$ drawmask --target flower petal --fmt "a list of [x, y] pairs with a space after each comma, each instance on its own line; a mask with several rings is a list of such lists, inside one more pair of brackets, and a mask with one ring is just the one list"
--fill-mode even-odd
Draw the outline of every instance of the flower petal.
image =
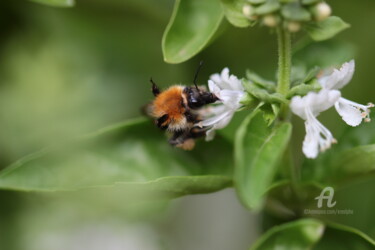
[[204, 118], [203, 121], [199, 122], [197, 126], [210, 128], [206, 132], [206, 140], [211, 140], [214, 136], [215, 130], [223, 128], [228, 125], [234, 114], [242, 105], [240, 102], [245, 93], [243, 88], [242, 83], [236, 76], [229, 74], [229, 68], [224, 68], [220, 74], [213, 74], [208, 82], [209, 90], [216, 95], [219, 99], [219, 104], [221, 101], [221, 104], [213, 106], [200, 110], [200, 115]]
[[362, 118], [360, 110], [357, 109], [352, 106], [343, 104], [339, 102], [338, 101], [335, 105], [335, 107], [337, 111], [342, 118], [348, 125], [353, 126], [357, 126], [362, 122]]
[[319, 152], [323, 152], [331, 147], [331, 144], [336, 142], [331, 132], [325, 127], [315, 118], [311, 112], [308, 108], [306, 112], [307, 118], [305, 123], [306, 135], [303, 144], [303, 151], [307, 158], [316, 158]]
[[228, 115], [224, 117], [216, 123], [208, 130], [206, 132], [206, 141], [209, 141], [213, 139], [215, 135], [215, 130], [221, 129], [227, 126], [231, 120], [233, 116], [234, 113], [229, 113]]
[[332, 90], [335, 89], [340, 89], [344, 87], [352, 78], [354, 73], [355, 68], [355, 64], [354, 60], [350, 60], [352, 61], [347, 62], [342, 65], [340, 69], [334, 69], [333, 71], [330, 75], [326, 75], [318, 79], [319, 82], [323, 88]]
[[229, 75], [229, 70], [228, 68], [224, 68], [220, 74], [214, 74], [210, 76], [210, 80], [214, 82], [221, 90], [225, 89], [230, 90], [236, 90], [243, 91], [244, 89], [242, 85], [242, 83], [237, 77], [233, 75]]
[[226, 110], [226, 111], [222, 113], [206, 119], [201, 122], [200, 123], [201, 126], [206, 127], [212, 126], [217, 123], [221, 121], [223, 119], [228, 116], [233, 112], [229, 110]]
[[215, 74], [214, 74], [210, 76], [210, 80], [214, 81], [216, 83], [220, 83], [222, 80], [221, 76], [219, 76], [221, 75], [217, 73]]
[[297, 115], [303, 119], [306, 120], [305, 110], [306, 102], [305, 104], [305, 99], [299, 96], [294, 96], [291, 100], [290, 107], [293, 113]]
[[318, 136], [319, 136], [312, 128], [307, 121], [306, 123], [305, 121], [305, 125], [306, 133], [305, 138], [303, 142], [303, 146], [302, 148], [303, 152], [307, 158], [316, 158], [319, 152]]
[[215, 83], [213, 80], [208, 80], [208, 83], [209, 91], [214, 94], [219, 98], [220, 98], [220, 89]]
[[206, 141], [210, 141], [213, 140], [216, 133], [215, 129], [214, 127], [206, 131], [206, 135], [205, 139]]
[[370, 111], [369, 109], [375, 105], [371, 104], [371, 102], [368, 106], [364, 105], [353, 102], [344, 98], [340, 98], [335, 104], [335, 107], [337, 111], [342, 118], [348, 125], [353, 126], [357, 126], [361, 123], [364, 118], [365, 121], [369, 121], [370, 119], [369, 115]]
[[232, 89], [235, 90], [242, 91], [244, 90], [244, 86], [243, 88], [242, 83], [236, 76], [232, 75], [229, 78], [229, 82], [230, 84]]
[[341, 92], [337, 90], [327, 90], [323, 89], [317, 93], [312, 92], [307, 95], [307, 102], [311, 109], [315, 117], [319, 115], [319, 113], [324, 111], [328, 109], [334, 105], [338, 100], [341, 96]]
[[241, 105], [240, 102], [244, 95], [244, 92], [240, 91], [228, 90], [222, 90], [220, 93], [220, 99], [225, 106], [231, 109], [237, 109], [242, 106]]
[[331, 90], [323, 89], [317, 93], [313, 92], [309, 92], [306, 96], [302, 97], [296, 96], [292, 98], [290, 105], [292, 112], [300, 117], [305, 120], [307, 119], [306, 114], [306, 107], [310, 107], [309, 108], [314, 116], [314, 117], [318, 116], [320, 113], [328, 109], [334, 105], [337, 100], [341, 97], [340, 91], [336, 90]]
[[222, 113], [227, 111], [228, 109], [227, 107], [222, 104], [218, 104], [220, 105], [210, 106], [208, 107], [205, 112], [204, 116], [208, 118], [212, 116], [221, 114]]
[[233, 112], [229, 112], [228, 115], [223, 118], [218, 122], [214, 125], [215, 129], [221, 129], [227, 126], [231, 120], [234, 114]]

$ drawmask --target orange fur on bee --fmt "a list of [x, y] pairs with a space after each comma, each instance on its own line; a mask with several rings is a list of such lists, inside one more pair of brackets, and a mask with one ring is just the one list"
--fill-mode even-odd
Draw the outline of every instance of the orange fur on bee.
[[157, 96], [153, 102], [153, 106], [152, 115], [155, 117], [160, 117], [168, 113], [168, 120], [164, 123], [178, 123], [185, 119], [184, 115], [185, 109], [182, 103], [183, 101], [182, 95], [183, 87], [179, 86], [173, 86], [168, 89], [162, 92]]

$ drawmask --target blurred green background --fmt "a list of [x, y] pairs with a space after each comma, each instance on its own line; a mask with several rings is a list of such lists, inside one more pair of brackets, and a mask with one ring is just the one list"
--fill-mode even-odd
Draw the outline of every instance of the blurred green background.
[[[204, 85], [210, 74], [218, 72], [224, 67], [229, 67], [232, 73], [242, 77], [247, 67], [273, 80], [276, 69], [276, 42], [274, 34], [267, 29], [257, 26], [251, 29], [240, 29], [229, 26], [215, 42], [193, 59], [178, 65], [164, 64], [161, 49], [161, 39], [173, 7], [173, 0], [78, 0], [74, 8], [54, 8], [23, 0], [13, 0], [0, 2], [0, 169], [23, 156], [39, 149], [120, 121], [140, 116], [140, 107], [152, 99], [149, 82], [151, 76], [163, 88], [175, 83], [190, 84], [198, 62], [203, 59], [205, 64], [198, 80]], [[0, 190], [0, 248], [5, 250], [116, 249], [244, 249], [254, 241], [260, 231], [260, 216], [246, 212], [238, 202], [232, 189], [209, 195], [201, 195], [177, 199], [168, 204], [163, 201], [131, 201], [123, 199], [120, 192], [88, 191], [57, 193], [20, 193]], [[361, 103], [374, 102], [375, 91], [373, 78], [375, 61], [375, 2], [371, 0], [353, 1], [328, 1], [334, 13], [353, 26], [330, 41], [306, 46], [295, 54], [294, 63], [308, 67], [337, 65], [351, 58], [356, 59], [356, 70], [353, 80], [343, 91], [344, 97]], [[370, 212], [375, 210], [375, 199], [370, 192], [375, 188], [372, 180], [348, 187], [341, 200], [350, 200], [351, 204], [361, 204], [366, 198], [366, 204], [356, 206], [355, 216], [341, 219], [375, 237], [375, 216]], [[344, 130], [344, 124], [336, 113], [332, 110], [322, 115], [322, 121], [338, 137]], [[301, 145], [304, 134], [302, 120], [294, 119], [297, 127], [293, 136], [293, 144], [297, 155], [301, 155]], [[243, 116], [239, 115], [224, 134], [230, 136]], [[295, 160], [301, 163], [302, 156]], [[294, 40], [299, 41], [299, 34]]]

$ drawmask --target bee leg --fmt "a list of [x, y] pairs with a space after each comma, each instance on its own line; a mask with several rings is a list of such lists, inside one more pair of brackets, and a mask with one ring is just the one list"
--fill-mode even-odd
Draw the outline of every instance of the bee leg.
[[153, 80], [154, 79], [150, 78], [150, 82], [152, 83], [152, 92], [155, 97], [159, 95], [160, 94], [160, 90], [156, 84]]
[[198, 117], [198, 116], [194, 114], [189, 111], [186, 111], [184, 114], [186, 118], [187, 121], [193, 123], [197, 121]]
[[172, 136], [169, 140], [169, 143], [174, 146], [176, 146], [183, 143], [186, 137], [187, 132], [185, 131], [177, 131], [175, 132], [174, 132]]
[[167, 129], [168, 126], [164, 125], [163, 124], [168, 120], [169, 116], [166, 114], [162, 116], [156, 120], [156, 124], [159, 128], [163, 130]]
[[172, 137], [169, 141], [170, 144], [176, 147], [180, 148], [184, 150], [191, 150], [193, 149], [195, 145], [195, 141], [194, 139], [190, 137], [190, 131], [178, 131], [174, 133]]
[[183, 143], [177, 145], [175, 146], [184, 150], [188, 151], [192, 150], [195, 146], [195, 140], [191, 138], [186, 138], [188, 139], [185, 139]]
[[206, 134], [207, 128], [203, 128], [193, 127], [191, 130], [187, 131], [178, 131], [174, 133], [172, 137], [169, 141], [170, 144], [176, 147], [181, 148], [185, 150], [192, 150], [195, 146], [195, 139], [200, 137], [204, 137]]
[[193, 127], [189, 132], [189, 137], [192, 138], [198, 138], [203, 137], [205, 136], [208, 129], [209, 128], [205, 128]]

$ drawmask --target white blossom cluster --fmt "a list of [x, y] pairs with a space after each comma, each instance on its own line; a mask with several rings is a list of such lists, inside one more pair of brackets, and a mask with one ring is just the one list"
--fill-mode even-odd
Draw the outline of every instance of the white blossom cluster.
[[316, 117], [322, 112], [334, 106], [337, 112], [348, 125], [353, 126], [358, 126], [362, 121], [369, 122], [370, 120], [369, 114], [370, 112], [370, 108], [374, 106], [373, 104], [363, 105], [356, 103], [341, 97], [341, 93], [339, 90], [349, 83], [352, 78], [355, 68], [354, 60], [352, 60], [343, 64], [340, 69], [334, 69], [332, 73], [323, 75], [317, 79], [322, 88], [318, 93], [312, 92], [303, 97], [296, 96], [292, 98], [290, 105], [292, 112], [302, 118], [305, 122], [306, 135], [303, 144], [303, 153], [309, 158], [316, 158], [319, 152], [322, 152], [331, 147], [331, 144], [336, 142], [330, 131], [319, 122]]
[[[343, 64], [340, 69], [334, 69], [332, 72], [324, 74], [318, 77], [318, 81], [322, 89], [318, 92], [310, 92], [304, 96], [294, 96], [291, 100], [290, 105], [291, 111], [305, 121], [306, 136], [303, 142], [302, 150], [307, 158], [316, 158], [318, 154], [330, 148], [332, 143], [337, 143], [331, 132], [322, 124], [318, 121], [317, 116], [322, 112], [334, 106], [337, 112], [348, 125], [353, 126], [357, 126], [363, 121], [370, 122], [370, 108], [375, 106], [371, 103], [365, 105], [359, 104], [341, 97], [340, 89], [347, 85], [352, 79], [355, 68], [354, 60]], [[212, 140], [216, 130], [221, 129], [228, 125], [236, 111], [242, 107], [241, 100], [245, 96], [245, 91], [241, 81], [235, 76], [229, 74], [229, 68], [224, 68], [221, 73], [212, 75], [208, 81], [209, 91], [215, 94], [220, 99], [215, 105], [208, 108], [203, 112], [203, 121], [199, 123], [199, 127], [208, 127], [206, 134], [206, 140]]]

